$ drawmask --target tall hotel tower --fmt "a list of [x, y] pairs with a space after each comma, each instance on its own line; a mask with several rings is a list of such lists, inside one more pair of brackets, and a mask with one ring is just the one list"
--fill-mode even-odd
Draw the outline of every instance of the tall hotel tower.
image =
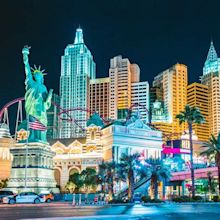
[[209, 96], [208, 100], [209, 104], [209, 113], [208, 122], [209, 120], [210, 133], [214, 135], [215, 136], [217, 136], [220, 130], [220, 74], [219, 76], [220, 70], [220, 57], [219, 59], [212, 41], [211, 43], [207, 57], [203, 69], [203, 75], [201, 78], [201, 83], [208, 86], [208, 92]]
[[152, 108], [152, 118], [151, 122], [165, 134], [170, 135], [172, 139], [179, 138], [185, 130], [185, 124], [180, 125], [178, 120], [176, 119], [176, 115], [183, 111], [187, 102], [187, 87], [188, 81], [187, 66], [178, 63], [173, 66], [157, 75], [154, 79], [153, 84], [153, 88], [157, 88], [161, 90], [162, 94], [162, 101], [161, 99], [161, 94], [160, 97], [155, 97], [155, 102], [151, 104]]
[[92, 80], [90, 80], [90, 111], [93, 112], [97, 112], [98, 114], [106, 119], [110, 118], [109, 117], [109, 78], [107, 77], [105, 78], [100, 78]]
[[201, 124], [193, 124], [193, 129], [198, 137], [199, 140], [202, 141], [208, 141], [210, 137], [209, 120], [209, 104], [208, 106], [209, 101], [208, 86], [198, 83], [193, 83], [187, 86], [187, 104], [191, 106], [192, 107], [198, 107], [200, 110], [205, 119], [205, 122]]
[[[76, 34], [74, 44], [69, 44], [65, 49], [64, 54], [61, 59], [61, 66], [60, 89], [60, 94], [61, 98], [60, 102], [61, 108], [66, 109], [87, 109], [89, 106], [89, 83], [90, 79], [95, 79], [95, 64], [93, 60], [93, 57], [90, 51], [84, 43], [83, 36], [83, 32], [81, 28], [76, 29]], [[69, 120], [62, 120], [60, 127], [60, 138], [80, 137], [85, 135], [84, 133], [84, 129], [86, 126], [86, 120], [89, 116], [86, 111], [75, 110], [68, 112], [68, 115], [64, 114], [61, 117]], [[74, 120], [77, 123], [73, 123]]]
[[[128, 58], [122, 58], [122, 56], [116, 56], [110, 60], [109, 79], [110, 77], [110, 88], [109, 113], [111, 119], [116, 119], [123, 120], [126, 118], [128, 110], [135, 102], [139, 102], [141, 104], [147, 109], [149, 108], [149, 89], [148, 82], [140, 82], [140, 70], [138, 64], [131, 64]], [[142, 109], [141, 108], [140, 112], [144, 120], [148, 121], [148, 115], [146, 115], [146, 110]]]

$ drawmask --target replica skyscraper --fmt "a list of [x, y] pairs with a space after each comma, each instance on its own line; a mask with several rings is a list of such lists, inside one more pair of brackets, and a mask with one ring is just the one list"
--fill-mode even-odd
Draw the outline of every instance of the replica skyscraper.
[[215, 136], [217, 136], [220, 130], [220, 118], [219, 114], [220, 110], [220, 89], [219, 91], [220, 85], [220, 74], [219, 76], [220, 70], [220, 59], [217, 54], [216, 50], [215, 50], [213, 42], [211, 40], [211, 43], [207, 57], [203, 69], [203, 75], [201, 78], [201, 83], [207, 86], [208, 86], [208, 115], [208, 121], [210, 129], [210, 134], [212, 134]]
[[[69, 44], [65, 49], [64, 54], [61, 59], [61, 70], [60, 85], [61, 107], [64, 109], [72, 109], [76, 108], [81, 109], [85, 109], [89, 107], [89, 79], [95, 79], [95, 64], [93, 60], [93, 57], [90, 51], [84, 43], [83, 32], [81, 28], [77, 28], [76, 32], [74, 44]], [[77, 123], [70, 122], [70, 120], [62, 120], [60, 127], [60, 138], [80, 137], [84, 135], [83, 130], [86, 125], [86, 120], [89, 116], [86, 111], [69, 111], [68, 116], [64, 114], [61, 117], [65, 119], [71, 119], [77, 122]]]

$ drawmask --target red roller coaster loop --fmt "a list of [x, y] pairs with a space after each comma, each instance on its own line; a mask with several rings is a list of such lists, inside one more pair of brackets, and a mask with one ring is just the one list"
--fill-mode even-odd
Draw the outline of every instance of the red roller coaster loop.
[[24, 97], [20, 97], [22, 98], [18, 98], [11, 101], [5, 105], [3, 107], [0, 111], [0, 123], [2, 120], [2, 118], [5, 111], [6, 110], [12, 105], [24, 100]]
[[[84, 111], [90, 114], [90, 115], [94, 113], [88, 109], [84, 108], [80, 108], [64, 109], [61, 107], [56, 103], [52, 102], [52, 104], [58, 108], [60, 112], [58, 115], [59, 120], [64, 121], [66, 120], [67, 121], [75, 124], [83, 130], [85, 130], [79, 124], [79, 122], [83, 121], [87, 121], [85, 120], [78, 120], [73, 118], [70, 113], [74, 111]], [[24, 97], [20, 97], [20, 98], [15, 99], [4, 105], [2, 109], [0, 111], [0, 124], [3, 120], [3, 123], [5, 123], [9, 125], [8, 110], [9, 107], [17, 103], [19, 103], [19, 105], [17, 115], [16, 127], [15, 131], [17, 131], [17, 130], [19, 118], [20, 115], [20, 123], [22, 120], [22, 101], [24, 101]], [[105, 117], [100, 116], [101, 120], [102, 119], [105, 124], [109, 122], [109, 121], [104, 118]], [[66, 115], [68, 117], [61, 117], [62, 115]]]

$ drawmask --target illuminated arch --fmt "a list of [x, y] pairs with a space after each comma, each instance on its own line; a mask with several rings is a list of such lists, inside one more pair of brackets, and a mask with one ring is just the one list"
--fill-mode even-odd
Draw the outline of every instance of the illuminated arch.
[[57, 185], [59, 185], [60, 187], [61, 181], [61, 175], [62, 171], [59, 167], [55, 167], [54, 170], [54, 175]]
[[69, 168], [68, 173], [69, 171], [69, 176], [75, 173], [80, 173], [81, 171], [79, 167], [73, 166]]

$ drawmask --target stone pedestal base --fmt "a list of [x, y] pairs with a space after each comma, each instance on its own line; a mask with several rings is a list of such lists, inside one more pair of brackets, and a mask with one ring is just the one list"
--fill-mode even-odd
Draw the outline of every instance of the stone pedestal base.
[[[56, 155], [51, 150], [50, 146], [48, 144], [38, 143], [33, 142], [28, 144], [22, 143], [18, 143], [11, 147], [11, 152], [14, 158], [13, 160], [10, 178], [6, 188], [16, 192], [27, 191], [32, 191], [38, 193], [45, 191], [51, 191], [55, 193], [59, 193], [59, 189], [56, 186], [56, 182], [54, 177], [53, 162], [53, 157]], [[25, 172], [26, 156], [27, 152], [26, 186], [25, 185]]]

